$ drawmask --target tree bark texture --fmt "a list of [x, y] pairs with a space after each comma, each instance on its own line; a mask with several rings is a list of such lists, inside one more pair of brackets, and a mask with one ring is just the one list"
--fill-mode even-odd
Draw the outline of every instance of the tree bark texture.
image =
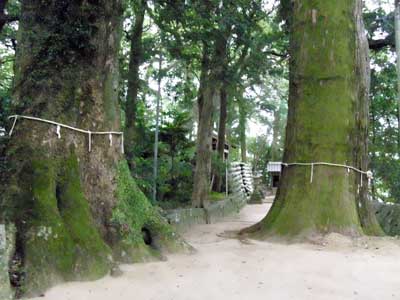
[[239, 96], [238, 104], [239, 108], [239, 135], [241, 154], [241, 158], [242, 162], [246, 163], [247, 161], [247, 149], [246, 136], [247, 118], [247, 114], [246, 105], [244, 102], [245, 100], [242, 95], [244, 91], [240, 91]]
[[198, 124], [196, 150], [196, 163], [194, 175], [194, 183], [192, 197], [192, 207], [204, 208], [208, 206], [208, 200], [210, 189], [212, 143], [212, 127], [214, 104], [214, 98], [217, 88], [214, 74], [210, 68], [210, 50], [204, 45], [202, 64], [199, 92], [198, 93]]
[[[26, 273], [24, 287], [29, 294], [35, 294], [62, 280], [95, 279], [108, 273], [114, 258], [130, 261], [137, 260], [153, 251], [144, 244], [141, 231], [145, 228], [162, 244], [169, 245], [173, 233], [151, 206], [131, 177], [126, 163], [121, 152], [121, 137], [113, 136], [112, 145], [108, 136], [92, 135], [91, 153], [88, 149], [88, 135], [61, 128], [61, 138], [57, 137], [56, 126], [35, 121], [18, 119], [7, 154], [12, 166], [8, 191], [0, 200], [2, 216], [7, 222], [15, 223], [17, 228], [16, 255], [22, 259], [21, 273]], [[16, 83], [13, 103], [17, 114], [39, 117], [93, 131], [120, 131], [120, 109], [118, 105], [118, 53], [122, 11], [120, 0], [106, 1], [72, 2], [24, 0], [22, 4], [17, 61]]]
[[[226, 134], [226, 130], [228, 102], [228, 92], [227, 83], [224, 83], [220, 89], [220, 107], [219, 122], [218, 133], [217, 150], [218, 156], [221, 162], [225, 160], [225, 152]], [[215, 172], [214, 177], [215, 175], [214, 184], [214, 191], [221, 192], [223, 177], [219, 172]]]
[[279, 138], [281, 134], [281, 121], [282, 105], [283, 104], [279, 103], [277, 108], [275, 109], [274, 114], [273, 127], [272, 125], [273, 131], [273, 137], [271, 147], [271, 160], [273, 161], [277, 161], [281, 159], [281, 156], [279, 152], [280, 145]]
[[[363, 30], [361, 0], [318, 1], [307, 1], [294, 0], [290, 34], [290, 77], [289, 108], [284, 157], [285, 163], [308, 162], [325, 162], [349, 165], [363, 170], [367, 170], [367, 139], [369, 68], [367, 50], [368, 44]], [[275, 236], [284, 236], [288, 238], [304, 238], [316, 234], [324, 234], [336, 232], [352, 236], [363, 234], [381, 234], [382, 232], [369, 206], [367, 176], [342, 168], [323, 166], [315, 166], [312, 183], [310, 179], [311, 168], [303, 166], [284, 167], [281, 185], [272, 208], [266, 217], [259, 223], [244, 232], [252, 232], [258, 237]]]

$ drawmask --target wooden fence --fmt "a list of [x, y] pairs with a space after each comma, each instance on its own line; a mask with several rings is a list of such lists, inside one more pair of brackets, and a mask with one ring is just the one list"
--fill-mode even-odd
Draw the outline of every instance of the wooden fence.
[[230, 164], [229, 175], [229, 187], [230, 193], [236, 196], [243, 197], [248, 200], [249, 200], [254, 190], [254, 184], [252, 171], [250, 165], [240, 162], [233, 162]]

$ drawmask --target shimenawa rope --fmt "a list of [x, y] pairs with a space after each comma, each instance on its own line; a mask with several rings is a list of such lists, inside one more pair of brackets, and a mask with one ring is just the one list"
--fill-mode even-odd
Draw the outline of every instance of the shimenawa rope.
[[121, 135], [121, 153], [124, 153], [124, 137], [123, 132], [111, 131], [94, 131], [86, 130], [78, 128], [64, 124], [49, 120], [30, 116], [17, 115], [13, 115], [8, 117], [10, 119], [14, 119], [13, 124], [9, 133], [9, 136], [11, 136], [15, 128], [18, 119], [25, 119], [42, 122], [50, 124], [57, 126], [56, 129], [56, 133], [59, 139], [61, 138], [61, 128], [65, 128], [82, 133], [88, 134], [88, 151], [91, 152], [92, 135], [108, 135], [109, 137], [110, 146], [112, 146], [113, 141], [112, 140], [112, 135]]

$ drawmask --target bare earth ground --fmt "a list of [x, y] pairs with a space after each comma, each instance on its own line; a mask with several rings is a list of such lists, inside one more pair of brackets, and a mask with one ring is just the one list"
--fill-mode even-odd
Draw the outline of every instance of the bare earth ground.
[[296, 299], [318, 300], [331, 299], [339, 300], [346, 299], [400, 299], [400, 241], [392, 238], [350, 240], [339, 235], [330, 235], [326, 239], [315, 244], [297, 244], [287, 245], [269, 242], [251, 241], [246, 242], [225, 238], [220, 234], [227, 230], [239, 229], [250, 225], [261, 219], [269, 209], [270, 204], [246, 206], [238, 216], [217, 224], [196, 226], [184, 236], [199, 252], [191, 255], [173, 255], [168, 257], [168, 261], [122, 266], [123, 276], [116, 278], [109, 277], [93, 282], [76, 282], [63, 284], [48, 291], [44, 297], [35, 299], [68, 300], [202, 300], [244, 300], [271, 299], [275, 300]]

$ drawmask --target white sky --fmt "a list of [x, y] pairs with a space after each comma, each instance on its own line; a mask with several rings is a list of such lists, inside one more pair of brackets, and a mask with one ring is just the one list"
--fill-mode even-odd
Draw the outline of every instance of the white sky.
[[393, 10], [394, 10], [394, 0], [365, 0], [365, 4], [367, 8], [371, 10], [375, 9], [379, 7], [381, 7], [386, 10], [385, 11], [389, 12]]

